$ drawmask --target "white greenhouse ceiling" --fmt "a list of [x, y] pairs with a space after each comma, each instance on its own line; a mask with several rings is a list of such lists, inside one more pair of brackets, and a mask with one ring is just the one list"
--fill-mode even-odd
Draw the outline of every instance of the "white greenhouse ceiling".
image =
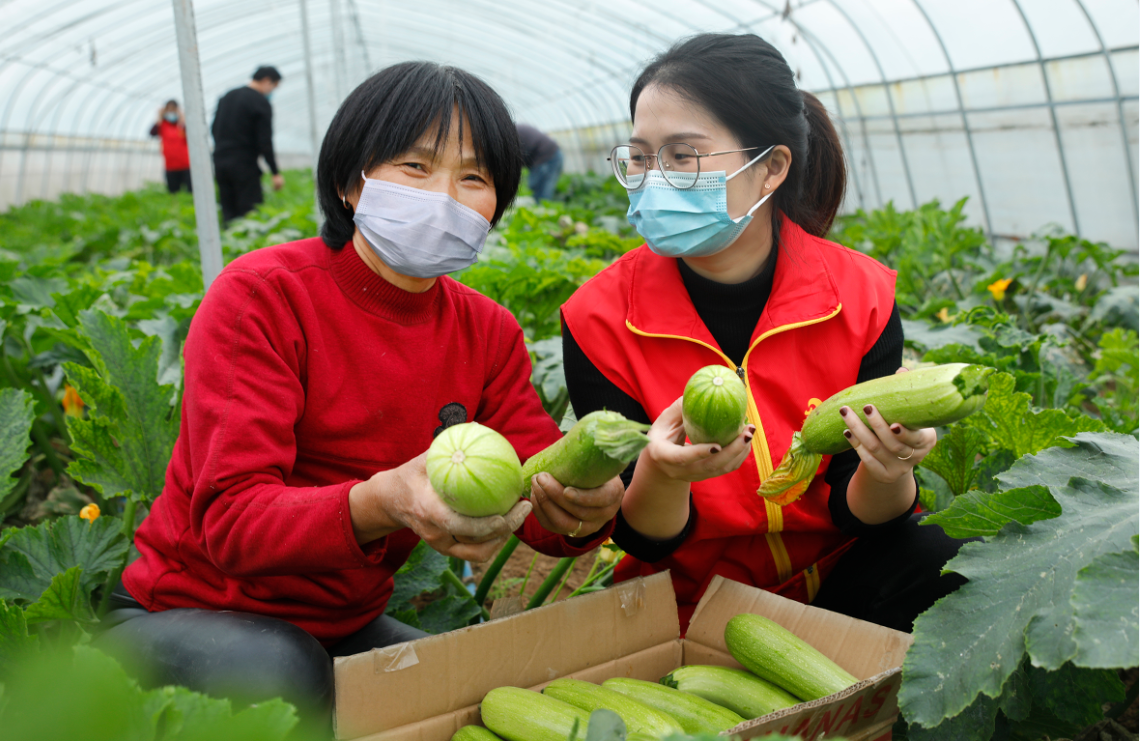
[[[996, 235], [1025, 236], [1049, 223], [1122, 247], [1137, 248], [1137, 112], [1140, 18], [1135, 0], [452, 0], [305, 0], [310, 33], [318, 128], [323, 127], [348, 91], [371, 72], [401, 60], [427, 59], [462, 67], [483, 77], [505, 97], [518, 118], [556, 133], [573, 169], [598, 169], [608, 149], [627, 134], [629, 86], [647, 60], [676, 40], [698, 32], [757, 33], [779, 47], [797, 74], [801, 87], [819, 93], [840, 125], [852, 173], [847, 208], [876, 207], [891, 199], [902, 209], [939, 197], [944, 203], [968, 195], [970, 220]], [[98, 160], [105, 171], [155, 150], [145, 135], [161, 102], [182, 96], [171, 0], [6, 0], [0, 9], [0, 205], [51, 195], [64, 189], [97, 188], [107, 173], [81, 172]], [[194, 0], [203, 86], [209, 107], [229, 88], [244, 84], [257, 66], [272, 63], [286, 78], [274, 97], [276, 147], [283, 153], [311, 153], [300, 0]], [[91, 153], [119, 152], [113, 161]]]

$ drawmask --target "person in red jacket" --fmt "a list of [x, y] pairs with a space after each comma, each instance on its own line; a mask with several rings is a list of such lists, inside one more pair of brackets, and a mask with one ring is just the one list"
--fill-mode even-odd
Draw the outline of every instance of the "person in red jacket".
[[140, 557], [125, 570], [101, 644], [124, 657], [147, 684], [181, 684], [212, 695], [254, 701], [283, 696], [318, 724], [327, 724], [332, 692], [331, 657], [357, 653], [425, 635], [384, 614], [396, 572], [421, 540], [444, 555], [482, 562], [493, 555], [512, 532], [541, 552], [558, 557], [585, 554], [609, 536], [624, 488], [618, 477], [594, 490], [565, 489], [546, 472], [534, 477], [529, 501], [519, 501], [505, 516], [463, 517], [449, 509], [432, 490], [425, 471], [426, 451], [434, 436], [450, 425], [473, 420], [503, 433], [523, 460], [561, 438], [530, 384], [531, 366], [522, 331], [508, 310], [445, 275], [475, 262], [488, 233], [514, 197], [521, 177], [521, 147], [505, 104], [484, 82], [462, 70], [424, 62], [399, 64], [375, 74], [349, 95], [330, 124], [320, 154], [317, 183], [325, 220], [321, 237], [261, 249], [236, 259], [214, 280], [192, 322], [185, 345], [185, 385], [180, 432], [162, 491], [135, 536]]
[[[936, 442], [935, 430], [888, 425], [873, 407], [866, 407], [870, 428], [845, 407], [841, 410], [853, 450], [826, 458], [813, 483], [798, 500], [782, 505], [758, 496], [758, 488], [778, 464], [807, 414], [824, 399], [853, 384], [899, 371], [903, 345], [902, 327], [894, 297], [895, 273], [863, 254], [825, 240], [845, 191], [845, 167], [839, 139], [819, 99], [796, 88], [794, 74], [776, 49], [755, 35], [704, 34], [678, 43], [646, 67], [631, 92], [632, 137], [610, 155], [615, 174], [630, 194], [629, 220], [648, 241], [587, 282], [563, 307], [564, 358], [571, 404], [579, 416], [604, 407], [652, 425], [650, 444], [624, 475], [627, 487], [613, 538], [628, 554], [615, 573], [619, 580], [670, 569], [684, 625], [713, 577], [719, 575], [814, 605], [906, 631], [920, 613], [962, 581], [939, 573], [960, 544], [935, 527], [919, 527], [914, 469]], [[679, 397], [693, 372], [712, 364], [732, 367], [748, 389], [748, 426], [731, 444], [686, 444]]]
[[160, 138], [164, 160], [166, 183], [170, 193], [176, 193], [184, 187], [187, 191], [192, 191], [190, 172], [190, 161], [186, 136], [185, 121], [178, 102], [172, 99], [159, 109], [157, 120], [150, 130], [150, 136]]

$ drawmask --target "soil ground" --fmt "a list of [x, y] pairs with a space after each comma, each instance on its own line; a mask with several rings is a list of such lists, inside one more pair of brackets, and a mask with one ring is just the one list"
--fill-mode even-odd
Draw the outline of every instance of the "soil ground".
[[[520, 588], [533, 559], [537, 556], [525, 587], [524, 596], [529, 599], [543, 582], [547, 576], [558, 563], [558, 558], [537, 553], [524, 543], [520, 543], [502, 570], [485, 603], [486, 608], [490, 609], [494, 600], [501, 597], [518, 595]], [[584, 582], [594, 563], [597, 553], [596, 549], [578, 558], [566, 583], [558, 599], [565, 599]], [[494, 559], [482, 564], [471, 564], [476, 584], [481, 578]]]

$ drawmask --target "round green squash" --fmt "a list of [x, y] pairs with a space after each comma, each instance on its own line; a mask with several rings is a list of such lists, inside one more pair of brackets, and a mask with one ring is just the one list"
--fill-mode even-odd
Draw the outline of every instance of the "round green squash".
[[736, 439], [745, 428], [747, 411], [747, 391], [742, 380], [727, 366], [711, 365], [700, 369], [690, 378], [684, 389], [682, 408], [685, 433], [693, 444], [715, 443], [724, 447]]
[[499, 433], [485, 426], [473, 422], [454, 425], [443, 430], [432, 443], [427, 453], [426, 470], [432, 487], [445, 503], [459, 514], [475, 517], [505, 514], [518, 501], [522, 483], [522, 469], [518, 456], [509, 442]]

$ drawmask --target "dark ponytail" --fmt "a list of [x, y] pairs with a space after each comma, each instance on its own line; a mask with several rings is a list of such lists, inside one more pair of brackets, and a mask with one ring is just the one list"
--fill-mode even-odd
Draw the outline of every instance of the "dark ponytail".
[[812, 235], [826, 236], [842, 202], [846, 184], [846, 167], [839, 138], [822, 103], [813, 94], [797, 89], [793, 72], [779, 52], [769, 43], [752, 34], [734, 35], [709, 33], [682, 40], [652, 61], [635, 82], [630, 99], [631, 121], [635, 115], [637, 101], [643, 90], [653, 84], [666, 87], [697, 103], [731, 131], [743, 147], [787, 146], [793, 155], [789, 175], [774, 196], [773, 233], [778, 235], [779, 211]]

